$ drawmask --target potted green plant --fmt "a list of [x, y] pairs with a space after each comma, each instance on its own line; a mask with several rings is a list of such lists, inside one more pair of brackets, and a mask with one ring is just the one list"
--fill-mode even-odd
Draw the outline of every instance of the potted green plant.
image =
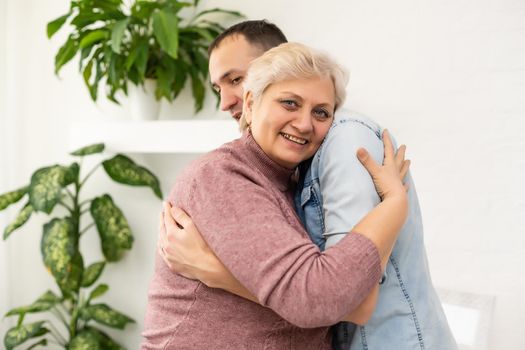
[[[186, 1], [174, 0], [133, 0], [130, 6], [126, 6], [122, 0], [72, 0], [68, 13], [48, 23], [47, 28], [47, 35], [50, 39], [64, 24], [69, 23], [70, 32], [65, 43], [59, 49], [55, 58], [55, 73], [58, 74], [62, 67], [75, 57], [79, 56], [79, 67], [92, 100], [97, 101], [100, 83], [105, 81], [107, 98], [117, 103], [116, 93], [120, 91], [128, 94], [128, 81], [138, 87], [154, 90], [154, 97], [158, 102], [162, 97], [171, 102], [177, 97], [185, 85], [186, 81], [190, 79], [195, 112], [201, 111], [204, 102], [207, 83], [208, 68], [207, 47], [211, 42], [224, 28], [218, 22], [210, 20], [211, 16], [224, 14], [236, 17], [244, 17], [238, 12], [216, 8], [196, 12], [199, 0]], [[194, 14], [185, 18], [181, 17], [181, 12]]]
[[[102, 273], [106, 264], [119, 261], [125, 251], [131, 249], [133, 241], [132, 233], [125, 216], [109, 194], [103, 194], [95, 198], [81, 200], [81, 192], [86, 182], [101, 165], [107, 174], [115, 181], [126, 185], [150, 187], [158, 198], [162, 197], [159, 181], [152, 172], [120, 154], [101, 162], [82, 177], [81, 165], [85, 156], [103, 152], [104, 144], [96, 144], [78, 150], [70, 154], [79, 158], [79, 162], [74, 162], [69, 165], [54, 165], [35, 170], [28, 186], [0, 195], [0, 211], [26, 198], [26, 202], [13, 222], [5, 228], [3, 236], [4, 240], [27, 222], [33, 213], [40, 212], [53, 216], [44, 226], [41, 241], [41, 251], [44, 265], [54, 278], [60, 294], [49, 290], [44, 293], [32, 304], [10, 310], [5, 316], [18, 318], [17, 325], [8, 330], [4, 337], [4, 345], [7, 350], [13, 349], [29, 340], [37, 341], [30, 347], [55, 343], [68, 349], [123, 349], [95, 324], [101, 324], [122, 330], [133, 319], [103, 303], [96, 303], [95, 299], [107, 292], [109, 288], [107, 284], [94, 285]], [[79, 246], [80, 237], [90, 231], [94, 231], [95, 226], [100, 238], [103, 260], [86, 265]], [[25, 315], [44, 312], [52, 313], [59, 322], [57, 326], [49, 316], [37, 322], [24, 323]], [[58, 207], [67, 213], [64, 217], [57, 216], [55, 212]], [[86, 224], [87, 217], [91, 218], [90, 223]]]

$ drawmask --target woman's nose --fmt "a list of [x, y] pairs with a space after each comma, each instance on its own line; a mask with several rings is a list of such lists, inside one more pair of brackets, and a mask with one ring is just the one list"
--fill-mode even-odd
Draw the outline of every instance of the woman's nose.
[[307, 133], [311, 132], [313, 130], [312, 117], [309, 111], [303, 110], [305, 111], [300, 111], [297, 115], [292, 124], [298, 131], [304, 134]]

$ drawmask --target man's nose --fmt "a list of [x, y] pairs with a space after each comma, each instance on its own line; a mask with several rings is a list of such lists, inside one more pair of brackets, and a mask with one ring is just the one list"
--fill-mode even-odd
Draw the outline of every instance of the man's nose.
[[222, 111], [228, 111], [234, 107], [237, 102], [237, 100], [236, 96], [232, 92], [225, 89], [221, 90], [220, 99], [220, 107]]

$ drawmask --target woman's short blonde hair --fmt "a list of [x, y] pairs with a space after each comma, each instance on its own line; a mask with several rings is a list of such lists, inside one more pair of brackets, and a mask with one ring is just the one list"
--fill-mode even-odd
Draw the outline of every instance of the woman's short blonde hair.
[[[266, 89], [272, 84], [288, 80], [297, 79], [306, 79], [320, 77], [330, 77], [333, 83], [335, 91], [335, 109], [341, 106], [344, 102], [346, 95], [345, 87], [348, 81], [348, 73], [328, 55], [320, 51], [298, 43], [284, 43], [267, 51], [261, 56], [252, 61], [248, 70], [244, 83], [244, 92], [251, 91], [254, 102], [258, 101]], [[240, 121], [240, 129], [244, 131], [248, 126], [245, 115], [244, 109]]]

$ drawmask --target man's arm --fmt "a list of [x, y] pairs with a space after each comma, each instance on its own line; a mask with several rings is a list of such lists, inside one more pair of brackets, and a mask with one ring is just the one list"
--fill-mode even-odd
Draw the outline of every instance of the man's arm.
[[[360, 232], [358, 223], [374, 208], [381, 202], [372, 178], [355, 155], [359, 148], [367, 149], [370, 157], [381, 164], [384, 156], [384, 146], [382, 141], [370, 127], [362, 122], [349, 120], [338, 124], [331, 130], [324, 143], [320, 152], [319, 175], [325, 228], [326, 248], [328, 249], [336, 244], [346, 235], [349, 230]], [[376, 286], [369, 295], [345, 320], [360, 324], [366, 323], [371, 316], [376, 305], [380, 286]], [[384, 271], [395, 242], [395, 236], [391, 236], [377, 245], [380, 252], [382, 269]]]

